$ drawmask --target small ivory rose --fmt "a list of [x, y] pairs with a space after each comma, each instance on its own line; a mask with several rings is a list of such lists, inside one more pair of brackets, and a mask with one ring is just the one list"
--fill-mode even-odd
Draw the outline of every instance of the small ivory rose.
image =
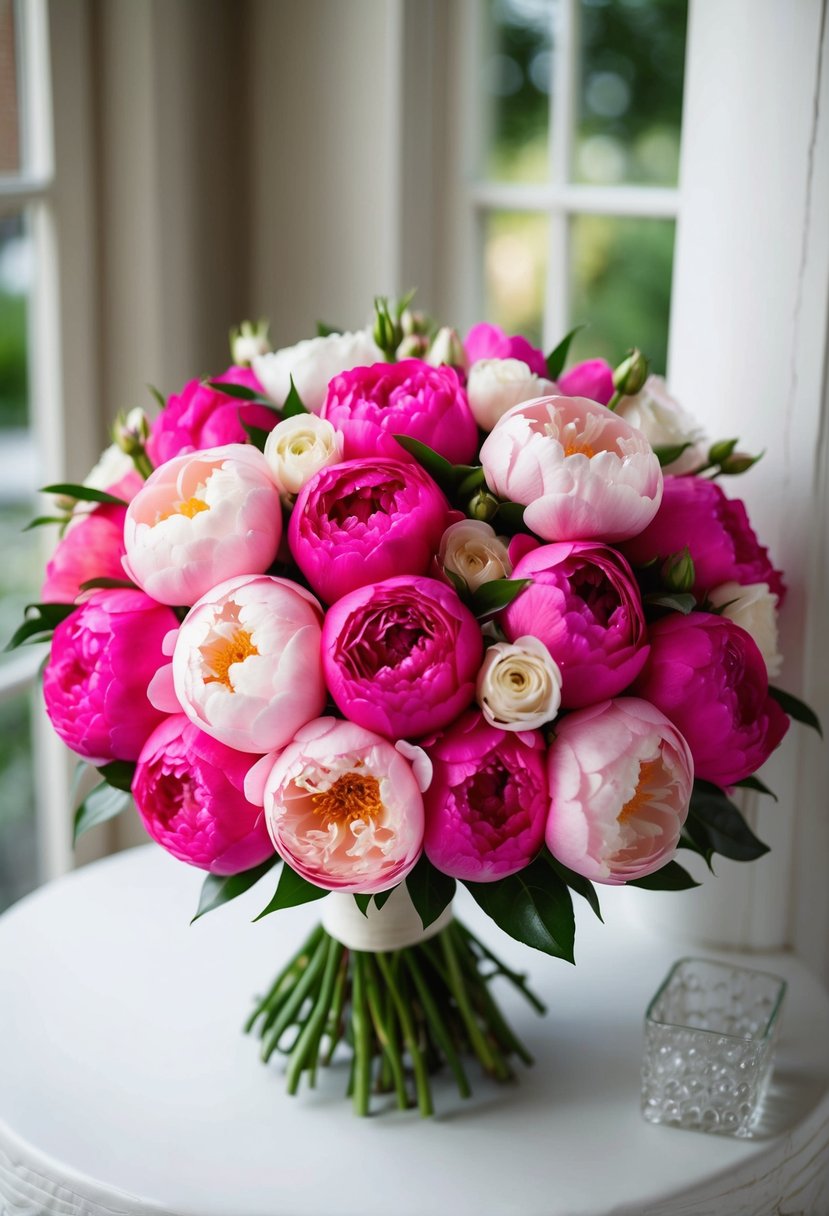
[[783, 660], [778, 648], [778, 625], [777, 614], [778, 596], [770, 591], [768, 584], [763, 582], [749, 585], [742, 585], [734, 581], [729, 581], [709, 591], [708, 598], [714, 606], [722, 609], [722, 615], [746, 631], [755, 642], [764, 660], [770, 678], [779, 675]]
[[313, 414], [301, 414], [284, 419], [269, 434], [263, 451], [283, 500], [291, 502], [308, 481], [322, 468], [339, 463], [343, 460], [343, 437], [331, 423]]
[[485, 431], [490, 431], [507, 410], [520, 403], [557, 392], [556, 384], [533, 373], [525, 362], [517, 358], [486, 358], [473, 364], [468, 373], [467, 394], [471, 410], [478, 425]]
[[355, 367], [368, 366], [383, 360], [383, 354], [367, 330], [354, 333], [333, 334], [323, 337], [303, 340], [295, 345], [253, 358], [253, 369], [267, 396], [281, 407], [289, 395], [291, 378], [306, 409], [313, 413], [319, 413], [325, 400], [329, 382], [336, 376]]
[[444, 570], [463, 579], [470, 591], [474, 591], [484, 583], [497, 579], [510, 577], [512, 566], [505, 541], [497, 535], [490, 525], [482, 521], [464, 519], [449, 526], [441, 537], [439, 552], [439, 561]]
[[509, 731], [535, 730], [554, 719], [560, 709], [562, 678], [561, 671], [544, 645], [535, 636], [518, 637], [514, 643], [496, 643], [487, 650], [476, 683], [476, 699], [487, 722], [498, 729]]
[[617, 414], [643, 433], [653, 447], [681, 445], [686, 442], [691, 445], [675, 460], [664, 466], [664, 472], [679, 475], [689, 472], [705, 462], [707, 447], [703, 432], [694, 419], [668, 392], [666, 383], [662, 377], [650, 375], [639, 393], [621, 398], [616, 410]]

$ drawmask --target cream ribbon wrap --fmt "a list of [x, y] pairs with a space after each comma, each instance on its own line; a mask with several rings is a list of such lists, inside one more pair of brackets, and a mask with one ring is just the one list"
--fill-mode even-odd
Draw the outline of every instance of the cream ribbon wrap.
[[322, 924], [327, 933], [350, 949], [368, 952], [387, 952], [418, 944], [434, 936], [449, 924], [453, 915], [451, 903], [437, 919], [424, 930], [420, 919], [409, 896], [405, 883], [401, 883], [391, 894], [380, 910], [371, 902], [364, 917], [351, 894], [331, 893], [322, 903]]

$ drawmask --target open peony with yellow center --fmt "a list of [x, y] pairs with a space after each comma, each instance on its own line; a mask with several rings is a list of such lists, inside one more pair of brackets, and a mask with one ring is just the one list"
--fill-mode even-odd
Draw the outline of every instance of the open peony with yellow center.
[[537, 729], [556, 718], [561, 702], [562, 673], [547, 648], [538, 638], [528, 635], [517, 638], [514, 643], [500, 642], [488, 648], [477, 679], [476, 698], [486, 721], [501, 730], [518, 731]]
[[264, 784], [263, 799], [267, 826], [276, 849], [288, 864], [305, 879], [326, 889], [349, 893], [373, 893], [389, 889], [404, 879], [421, 855], [424, 829], [423, 799], [412, 765], [391, 742], [353, 723], [324, 717], [303, 727], [276, 758]]

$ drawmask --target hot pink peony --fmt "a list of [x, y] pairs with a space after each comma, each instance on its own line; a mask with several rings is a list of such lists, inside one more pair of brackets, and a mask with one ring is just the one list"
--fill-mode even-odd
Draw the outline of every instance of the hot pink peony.
[[491, 882], [517, 872], [529, 864], [542, 846], [549, 801], [545, 768], [545, 745], [540, 731], [509, 733], [488, 725], [479, 713], [469, 712], [426, 749], [433, 765], [432, 781], [425, 795], [426, 813], [425, 851], [431, 862], [444, 873], [471, 882]]
[[177, 457], [156, 469], [127, 508], [124, 537], [127, 556], [123, 561], [127, 573], [152, 597], [166, 604], [190, 605], [215, 585], [235, 575], [264, 573], [275, 559], [282, 534], [282, 510], [278, 491], [264, 456], [252, 446], [235, 444]]
[[150, 837], [180, 860], [219, 875], [231, 875], [251, 868], [265, 861], [274, 851], [261, 809], [246, 801], [243, 782], [252, 762], [250, 755], [232, 750], [197, 729], [183, 715], [170, 716], [156, 728], [142, 749], [132, 786], [136, 806]]
[[81, 584], [91, 579], [103, 577], [125, 579], [122, 561], [124, 555], [123, 530], [126, 507], [101, 504], [86, 515], [78, 517], [59, 541], [47, 566], [41, 593], [41, 601], [71, 603], [81, 594]]
[[545, 838], [550, 851], [564, 865], [593, 881], [615, 885], [653, 873], [673, 858], [688, 811], [694, 776], [693, 762], [688, 745], [670, 721], [651, 704], [637, 698], [620, 698], [570, 714], [557, 725], [556, 736], [548, 755], [550, 809]]
[[783, 739], [790, 720], [769, 693], [766, 667], [761, 653], [749, 634], [726, 618], [706, 613], [693, 613], [687, 616], [671, 614], [650, 627], [651, 652], [644, 670], [635, 685], [635, 692], [655, 704], [685, 736], [694, 758], [697, 776], [726, 788], [754, 773]]
[[606, 406], [614, 394], [613, 369], [604, 359], [596, 358], [575, 365], [560, 376], [557, 383], [562, 394], [569, 396], [587, 398]]
[[44, 673], [44, 695], [48, 714], [57, 733], [74, 752], [95, 763], [137, 759], [147, 737], [164, 717], [147, 699], [147, 686], [164, 659], [161, 645], [166, 634], [178, 624], [174, 613], [137, 590], [105, 590], [96, 592], [55, 629], [50, 657]]
[[781, 602], [785, 592], [781, 573], [773, 567], [766, 549], [760, 545], [750, 525], [744, 504], [738, 499], [728, 499], [716, 482], [700, 477], [667, 475], [665, 479], [662, 503], [655, 517], [646, 529], [622, 547], [633, 565], [643, 565], [656, 558], [663, 559], [687, 547], [695, 564], [695, 591], [701, 594], [729, 581], [747, 584], [765, 583]]
[[518, 359], [525, 363], [535, 375], [546, 378], [548, 374], [546, 359], [542, 351], [534, 347], [522, 336], [507, 336], [500, 327], [487, 323], [478, 323], [471, 328], [463, 343], [467, 358], [470, 365], [484, 359]]
[[564, 708], [581, 708], [616, 695], [629, 686], [642, 670], [648, 655], [647, 636], [639, 589], [627, 561], [615, 550], [597, 543], [572, 542], [540, 546], [521, 558], [513, 570], [513, 579], [532, 579], [532, 583], [507, 608], [499, 619], [510, 641], [533, 633], [546, 647], [562, 672], [561, 698]]
[[514, 406], [501, 418], [482, 446], [480, 457], [490, 489], [503, 498], [525, 505], [524, 522], [536, 534], [548, 540], [619, 540], [637, 535], [655, 515], [662, 495], [662, 475], [658, 460], [644, 437], [605, 407], [585, 398], [553, 396]]
[[[181, 454], [231, 444], [245, 444], [249, 439], [242, 422], [270, 432], [280, 418], [273, 409], [231, 397], [213, 388], [204, 380], [191, 380], [178, 393], [170, 396], [164, 409], [153, 421], [146, 449], [151, 460], [156, 467]], [[260, 382], [251, 370], [234, 366], [212, 380], [248, 388], [258, 393], [262, 392]]]
[[300, 730], [292, 743], [278, 756], [264, 786], [264, 804], [268, 828], [276, 849], [301, 876], [321, 887], [342, 892], [376, 893], [393, 887], [408, 875], [421, 853], [424, 821], [422, 795], [409, 761], [388, 741], [350, 722], [323, 717]]
[[484, 647], [478, 623], [451, 587], [430, 578], [402, 576], [363, 587], [341, 598], [326, 614], [321, 645], [326, 682], [336, 703], [347, 718], [390, 739], [415, 738], [443, 728], [468, 706], [475, 696], [475, 682]]
[[343, 372], [331, 380], [321, 415], [343, 434], [347, 459], [382, 456], [398, 459], [409, 459], [393, 436], [400, 433], [422, 441], [452, 463], [467, 463], [474, 457], [477, 446], [477, 427], [456, 371], [448, 366], [433, 367], [419, 359], [406, 359], [392, 364], [381, 362]]
[[291, 516], [288, 532], [291, 553], [313, 589], [326, 603], [332, 603], [351, 590], [400, 574], [420, 575], [427, 572], [449, 519], [449, 507], [439, 488], [418, 464], [379, 458], [348, 462], [321, 470], [301, 491]]

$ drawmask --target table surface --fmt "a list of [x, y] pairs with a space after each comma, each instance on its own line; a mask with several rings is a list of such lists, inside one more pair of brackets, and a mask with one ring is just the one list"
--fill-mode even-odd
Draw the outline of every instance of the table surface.
[[344, 1099], [345, 1074], [335, 1066], [314, 1090], [287, 1097], [280, 1063], [262, 1066], [255, 1041], [240, 1033], [249, 1005], [320, 913], [313, 904], [249, 923], [269, 897], [268, 878], [242, 898], [189, 926], [203, 876], [149, 845], [89, 866], [33, 894], [0, 918], [0, 1214], [227, 1216], [317, 1216], [537, 1214], [541, 1216], [658, 1216], [829, 1212], [829, 998], [797, 960], [787, 955], [753, 955], [749, 962], [790, 980], [777, 1065], [761, 1138], [738, 1140], [649, 1125], [638, 1114], [643, 1009], [680, 949], [643, 928], [641, 913], [620, 891], [603, 891], [604, 927], [579, 900], [576, 969], [512, 943], [469, 902], [458, 901], [466, 921], [519, 969], [527, 971], [550, 1011], [540, 1019], [505, 986], [504, 1008], [538, 1061], [509, 1087], [479, 1079], [466, 1103], [443, 1081], [436, 1085], [437, 1116], [426, 1122], [410, 1111], [357, 1120]]

